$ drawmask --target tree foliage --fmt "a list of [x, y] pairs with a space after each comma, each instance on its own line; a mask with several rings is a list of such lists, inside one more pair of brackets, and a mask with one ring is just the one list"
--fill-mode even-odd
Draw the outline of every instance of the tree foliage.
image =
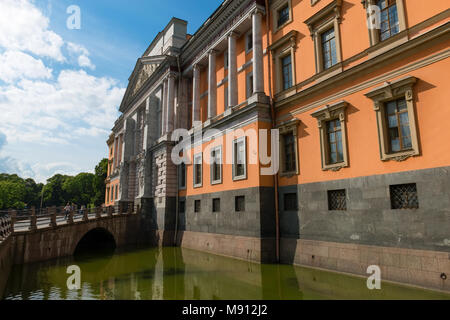
[[95, 174], [89, 173], [80, 173], [76, 176], [72, 176], [57, 174], [48, 179], [46, 184], [36, 183], [32, 178], [24, 179], [15, 174], [0, 173], [0, 210], [10, 209], [21, 209], [33, 206], [39, 209], [42, 195], [43, 207], [54, 206], [63, 206], [68, 202], [72, 202], [79, 205], [94, 206], [100, 206], [103, 202], [105, 191], [105, 183], [108, 159], [102, 159], [95, 168]]

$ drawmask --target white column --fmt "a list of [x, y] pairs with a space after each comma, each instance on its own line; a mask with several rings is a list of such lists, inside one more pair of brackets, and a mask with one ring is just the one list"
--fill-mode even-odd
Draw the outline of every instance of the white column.
[[256, 9], [252, 14], [252, 30], [253, 52], [253, 87], [254, 93], [264, 93], [263, 62], [262, 36], [262, 14], [260, 10]]
[[166, 117], [167, 111], [167, 85], [167, 80], [166, 78], [163, 82], [162, 99], [162, 119], [161, 124], [162, 126], [161, 131], [161, 135], [163, 135], [167, 132], [166, 121], [167, 115]]
[[236, 41], [237, 35], [235, 32], [231, 32], [228, 37], [228, 106], [225, 106], [226, 109], [230, 106], [234, 106], [238, 104], [238, 100], [237, 77], [237, 66], [236, 45]]
[[175, 83], [175, 76], [171, 73], [168, 77], [167, 102], [167, 113], [166, 126], [167, 132], [170, 132], [174, 130], [174, 121], [175, 115], [174, 111]]
[[213, 117], [216, 116], [217, 112], [216, 103], [217, 105], [217, 91], [216, 68], [216, 51], [212, 49], [209, 53], [209, 58], [208, 81], [208, 119]]
[[201, 121], [200, 116], [200, 68], [198, 65], [194, 65], [193, 68], [193, 93], [192, 114], [192, 125], [194, 126], [195, 122]]

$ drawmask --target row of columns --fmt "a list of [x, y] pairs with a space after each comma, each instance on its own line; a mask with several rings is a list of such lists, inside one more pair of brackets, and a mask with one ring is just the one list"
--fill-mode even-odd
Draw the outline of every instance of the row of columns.
[[[253, 57], [252, 61], [253, 71], [253, 94], [260, 93], [264, 93], [263, 57], [262, 40], [262, 11], [256, 8], [252, 13], [252, 37]], [[239, 35], [233, 31], [228, 36], [228, 107], [237, 105], [237, 98], [238, 94], [237, 85], [237, 66], [236, 41]], [[217, 89], [216, 66], [216, 59], [217, 51], [213, 49], [208, 52], [208, 114], [207, 119], [217, 116]], [[200, 121], [200, 68], [197, 64], [193, 66], [193, 90], [192, 117], [193, 123]]]

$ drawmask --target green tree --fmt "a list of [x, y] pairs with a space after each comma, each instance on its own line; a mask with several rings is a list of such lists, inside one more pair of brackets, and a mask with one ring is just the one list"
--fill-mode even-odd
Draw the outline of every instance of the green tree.
[[72, 179], [73, 177], [65, 175], [57, 174], [52, 177], [48, 179], [43, 191], [43, 198], [44, 202], [43, 207], [54, 206], [52, 205], [59, 206], [63, 206], [68, 201], [70, 201], [68, 196], [66, 192], [63, 188], [64, 183], [68, 180]]
[[98, 164], [95, 168], [95, 175], [93, 183], [94, 183], [93, 187], [94, 191], [93, 203], [95, 206], [99, 206], [104, 202], [106, 187], [105, 181], [107, 176], [108, 160], [109, 159], [103, 158]]
[[88, 173], [81, 173], [76, 176], [66, 180], [63, 185], [63, 190], [67, 197], [68, 201], [73, 202], [79, 205], [89, 205], [94, 194], [93, 185], [94, 178], [94, 174]]

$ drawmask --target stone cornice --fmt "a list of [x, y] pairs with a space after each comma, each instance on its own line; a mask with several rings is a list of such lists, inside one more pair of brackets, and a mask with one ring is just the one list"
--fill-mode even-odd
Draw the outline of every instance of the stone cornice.
[[332, 15], [336, 16], [339, 21], [341, 17], [341, 12], [342, 0], [334, 0], [328, 5], [322, 9], [306, 20], [304, 22], [308, 27], [311, 33], [311, 37], [313, 35], [313, 31], [315, 27], [318, 23], [322, 22], [323, 19], [330, 15]]
[[193, 63], [208, 52], [213, 44], [220, 38], [227, 35], [236, 26], [236, 22], [240, 20], [245, 16], [252, 12], [257, 6], [261, 6], [262, 11], [264, 8], [264, 1], [258, 0], [232, 0], [225, 2], [216, 11], [200, 28], [182, 48], [181, 59], [183, 67]]
[[[372, 68], [379, 68], [381, 63], [386, 63], [394, 57], [404, 54], [412, 53], [412, 49], [443, 37], [442, 42], [449, 38], [450, 27], [450, 23], [448, 22], [433, 30], [410, 40], [409, 41], [382, 54], [359, 64], [325, 80], [304, 89], [297, 89], [298, 92], [286, 98], [278, 100], [276, 95], [275, 97], [276, 101], [275, 102], [276, 109], [279, 110], [298, 103], [304, 99], [310, 99], [312, 95], [320, 93], [328, 89], [333, 87], [337, 84], [352, 78]], [[300, 88], [312, 82], [316, 76], [314, 76], [298, 84], [294, 87]], [[345, 65], [354, 58], [353, 57], [341, 62]], [[357, 55], [362, 57], [367, 54], [367, 49], [366, 51]]]

